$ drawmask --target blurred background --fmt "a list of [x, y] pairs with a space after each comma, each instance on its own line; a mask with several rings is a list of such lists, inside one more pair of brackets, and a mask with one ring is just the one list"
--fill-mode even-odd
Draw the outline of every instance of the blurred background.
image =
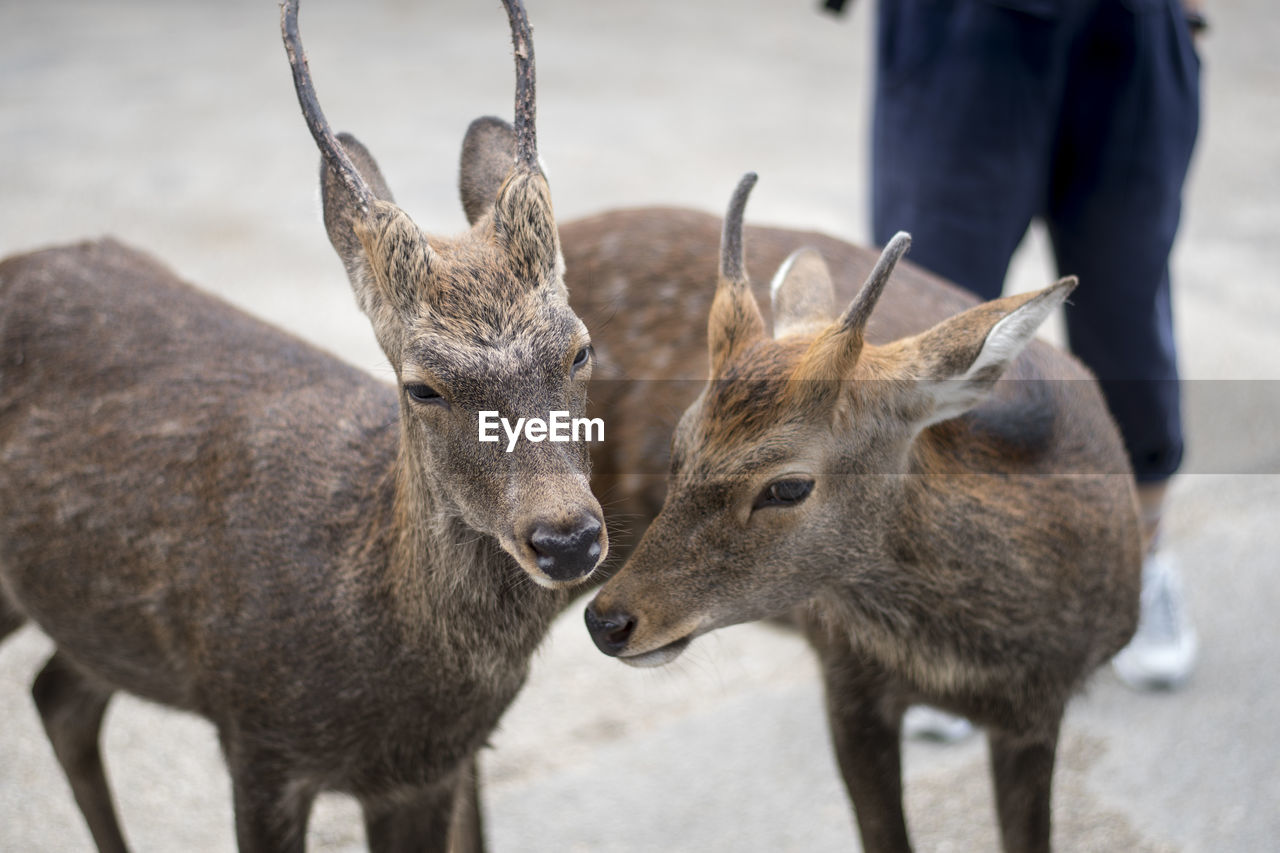
[[[1275, 609], [1280, 601], [1280, 451], [1276, 444], [1280, 367], [1280, 52], [1280, 18], [1270, 0], [1208, 0], [1212, 28], [1203, 40], [1205, 111], [1174, 266], [1176, 312], [1187, 391], [1189, 460], [1173, 491], [1166, 538], [1180, 557], [1203, 654], [1190, 684], [1171, 695], [1136, 695], [1104, 671], [1069, 711], [1055, 782], [1055, 838], [1061, 850], [1269, 850], [1280, 835], [1280, 744], [1271, 725], [1280, 710]], [[148, 250], [188, 279], [384, 378], [391, 376], [324, 234], [318, 203], [317, 153], [300, 117], [278, 32], [278, 7], [268, 0], [205, 3], [0, 0], [0, 255], [107, 234]], [[672, 203], [720, 213], [742, 171], [759, 171], [749, 221], [821, 230], [858, 243], [867, 240], [867, 149], [873, 3], [863, 0], [837, 20], [808, 0], [528, 1], [537, 58], [539, 140], [560, 221], [613, 207]], [[764, 626], [740, 626], [701, 639], [674, 666], [636, 671], [598, 654], [581, 626], [581, 602], [564, 614], [536, 659], [531, 680], [483, 758], [489, 845], [494, 851], [832, 851], [856, 848], [856, 834], [827, 740], [816, 669], [802, 641]], [[497, 0], [306, 2], [299, 16], [320, 99], [335, 129], [353, 131], [376, 155], [400, 204], [428, 231], [450, 233], [466, 227], [456, 190], [457, 157], [464, 128], [477, 115], [511, 116], [513, 70], [506, 19]], [[233, 850], [229, 784], [209, 725], [120, 695], [107, 713], [106, 758], [127, 835], [138, 850]], [[50, 645], [30, 626], [0, 647], [0, 851], [79, 851], [92, 846], [27, 694]], [[918, 850], [994, 850], [997, 843], [982, 738], [950, 747], [911, 744], [906, 756], [909, 818]], [[312, 850], [362, 850], [359, 813], [341, 797], [324, 797], [312, 826]], [[1029, 290], [1053, 279], [1042, 236], [1034, 230], [1016, 257], [1010, 286]]]

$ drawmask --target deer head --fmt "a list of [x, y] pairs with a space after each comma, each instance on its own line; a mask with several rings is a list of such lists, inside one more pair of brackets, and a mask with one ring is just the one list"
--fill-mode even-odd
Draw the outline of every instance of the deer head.
[[479, 411], [494, 411], [514, 422], [519, 417], [546, 419], [554, 411], [583, 416], [593, 357], [587, 328], [569, 307], [558, 237], [547, 183], [536, 152], [534, 59], [527, 18], [519, 0], [504, 0], [515, 45], [517, 77], [514, 128], [496, 119], [480, 119], [467, 131], [460, 182], [470, 230], [448, 239], [424, 233], [395, 202], [372, 156], [352, 135], [334, 136], [317, 102], [297, 28], [297, 1], [283, 4], [282, 29], [301, 109], [322, 156], [321, 177], [324, 218], [329, 238], [345, 267], [356, 297], [394, 371], [400, 391], [401, 462], [414, 491], [427, 491], [434, 511], [455, 515], [473, 528], [494, 537], [534, 580], [548, 587], [581, 579], [603, 560], [608, 545], [601, 510], [588, 485], [589, 460], [585, 444], [522, 441], [508, 452], [506, 442], [479, 442]]
[[600, 649], [633, 665], [659, 665], [676, 657], [694, 637], [719, 627], [776, 615], [852, 583], [911, 583], [890, 569], [894, 556], [886, 548], [886, 531], [899, 524], [918, 474], [928, 466], [928, 428], [962, 413], [982, 400], [1053, 308], [1062, 302], [1075, 284], [1071, 278], [1036, 293], [997, 300], [965, 311], [920, 334], [878, 347], [865, 341], [866, 325], [895, 265], [910, 244], [901, 232], [890, 242], [856, 299], [836, 317], [832, 281], [820, 256], [808, 249], [793, 254], [782, 266], [772, 285], [773, 336], [769, 336], [745, 273], [741, 235], [743, 208], [756, 176], [748, 174], [735, 192], [724, 223], [719, 280], [708, 323], [711, 380], [683, 415], [674, 434], [666, 503], [624, 567], [604, 586], [586, 612], [587, 625]]

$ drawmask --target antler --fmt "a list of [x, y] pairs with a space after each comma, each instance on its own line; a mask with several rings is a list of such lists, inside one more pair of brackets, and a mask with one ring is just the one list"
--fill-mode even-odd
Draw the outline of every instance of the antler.
[[538, 160], [536, 140], [536, 114], [534, 53], [529, 23], [522, 0], [502, 0], [509, 18], [516, 61], [516, 89], [514, 123], [517, 162], [534, 171], [538, 170]]
[[730, 283], [746, 283], [743, 237], [743, 223], [745, 208], [749, 195], [758, 178], [757, 173], [748, 172], [743, 175], [732, 196], [724, 219], [721, 243], [720, 274], [722, 281]]
[[353, 195], [362, 213], [367, 213], [375, 196], [343, 148], [338, 142], [319, 105], [311, 79], [308, 62], [297, 31], [298, 0], [284, 0], [281, 5], [281, 26], [285, 48], [292, 71], [296, 93], [306, 122], [328, 167], [334, 171]]
[[912, 238], [907, 232], [899, 231], [889, 241], [863, 286], [841, 318], [840, 325], [843, 330], [854, 332], [860, 339], [876, 304], [897, 263], [910, 247]]
[[750, 291], [744, 260], [743, 225], [744, 210], [749, 194], [757, 179], [756, 173], [748, 172], [742, 177], [733, 194], [723, 224], [719, 276], [708, 322], [708, 338], [712, 378], [719, 378], [735, 351], [764, 334], [764, 326], [759, 307]]

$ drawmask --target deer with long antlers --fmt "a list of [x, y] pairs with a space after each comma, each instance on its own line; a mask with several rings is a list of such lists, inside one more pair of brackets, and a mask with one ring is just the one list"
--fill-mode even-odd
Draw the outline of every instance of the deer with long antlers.
[[106, 705], [117, 689], [205, 716], [215, 724], [232, 778], [237, 839], [242, 851], [301, 851], [311, 804], [320, 790], [348, 792], [363, 806], [370, 847], [375, 851], [444, 849], [452, 827], [457, 848], [480, 847], [473, 758], [526, 678], [529, 657], [574, 586], [604, 560], [608, 545], [600, 507], [589, 487], [586, 445], [525, 441], [510, 450], [477, 441], [478, 410], [514, 417], [583, 412], [594, 358], [586, 328], [567, 303], [557, 231], [535, 144], [533, 51], [526, 14], [518, 0], [505, 0], [515, 48], [517, 77], [514, 129], [479, 120], [465, 140], [461, 185], [471, 230], [452, 240], [426, 234], [396, 205], [372, 157], [352, 136], [334, 137], [318, 106], [298, 33], [296, 0], [283, 4], [282, 30], [300, 104], [320, 151], [325, 228], [396, 377], [392, 388], [192, 288], [146, 255], [109, 240], [11, 257], [0, 270], [0, 638], [31, 619], [57, 646], [32, 688], [46, 731], [100, 851], [126, 849], [102, 767], [98, 738]]

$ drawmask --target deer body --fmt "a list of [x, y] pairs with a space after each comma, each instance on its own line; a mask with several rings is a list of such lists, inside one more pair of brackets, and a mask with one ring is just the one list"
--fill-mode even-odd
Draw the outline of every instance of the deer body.
[[[1093, 379], [1073, 359], [1030, 337], [1074, 282], [981, 305], [944, 284], [912, 273], [884, 287], [907, 240], [894, 241], [839, 318], [833, 309], [849, 299], [850, 248], [835, 247], [837, 275], [831, 276], [818, 253], [800, 250], [785, 261], [770, 287], [773, 337], [750, 289], [740, 217], [750, 181], [744, 181], [725, 221], [720, 284], [708, 303], [711, 376], [675, 427], [665, 503], [622, 568], [608, 581], [587, 609], [586, 623], [601, 650], [633, 665], [652, 666], [674, 660], [696, 636], [726, 625], [797, 612], [822, 662], [833, 741], [867, 851], [909, 850], [901, 802], [899, 723], [908, 704], [925, 701], [968, 717], [988, 729], [1000, 827], [1008, 851], [1048, 850], [1050, 834], [1050, 784], [1059, 725], [1068, 699], [1094, 669], [1123, 646], [1136, 626], [1141, 544], [1134, 493], [1121, 442]], [[775, 243], [784, 232], [746, 230], [745, 243]]]
[[284, 3], [281, 26], [303, 114], [322, 154], [321, 183], [326, 230], [394, 373], [391, 388], [183, 283], [145, 255], [108, 240], [13, 257], [0, 270], [0, 639], [30, 618], [58, 645], [32, 689], [47, 732], [99, 850], [126, 849], [102, 769], [97, 739], [107, 702], [117, 689], [204, 715], [215, 724], [232, 777], [237, 836], [242, 851], [301, 851], [311, 802], [322, 789], [352, 793], [364, 808], [369, 846], [376, 851], [481, 847], [472, 759], [525, 679], [530, 655], [573, 585], [592, 572], [608, 551], [601, 511], [589, 488], [586, 446], [523, 443], [511, 453], [476, 440], [477, 410], [518, 417], [561, 411], [584, 416], [592, 358], [587, 330], [568, 305], [549, 193], [534, 147], [532, 47], [523, 8], [505, 0], [517, 51], [516, 123], [479, 119], [467, 133], [459, 182], [471, 229], [455, 238], [428, 237], [394, 202], [374, 159], [353, 137], [335, 138], [319, 110], [297, 33], [296, 2]]
[[[6, 593], [78, 664], [115, 687], [210, 718], [239, 751], [282, 751], [281, 763], [309, 768], [309, 784], [374, 797], [445, 778], [473, 753], [524, 680], [524, 663], [562, 601], [559, 595], [516, 582], [507, 556], [424, 494], [414, 495], [401, 457], [397, 397], [389, 386], [184, 284], [147, 257], [109, 240], [16, 257], [0, 265], [0, 346], [5, 354], [0, 431], [5, 437], [0, 533]], [[407, 530], [399, 516], [420, 515], [420, 531]]]

